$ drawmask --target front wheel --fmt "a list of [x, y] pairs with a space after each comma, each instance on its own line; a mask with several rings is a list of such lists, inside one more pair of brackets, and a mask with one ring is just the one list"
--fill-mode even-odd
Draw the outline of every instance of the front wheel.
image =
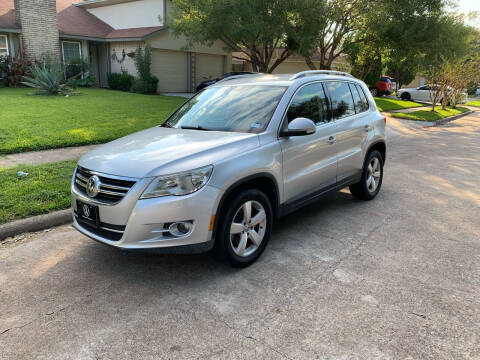
[[229, 201], [223, 209], [223, 215], [220, 221], [215, 242], [215, 254], [218, 259], [235, 267], [245, 267], [256, 261], [260, 256], [264, 250], [268, 242], [271, 231], [273, 219], [273, 213], [270, 201], [264, 193], [255, 189], [249, 189], [239, 193]]
[[362, 200], [371, 200], [376, 197], [381, 187], [383, 179], [383, 160], [382, 156], [378, 150], [374, 150], [369, 153], [365, 162], [360, 182], [352, 185], [349, 187], [352, 195], [356, 198]]
[[371, 94], [373, 97], [377, 97], [379, 94], [379, 92], [377, 88], [371, 88], [370, 90]]
[[404, 93], [401, 95], [401, 99], [405, 101], [407, 101], [411, 100], [411, 97], [409, 93]]

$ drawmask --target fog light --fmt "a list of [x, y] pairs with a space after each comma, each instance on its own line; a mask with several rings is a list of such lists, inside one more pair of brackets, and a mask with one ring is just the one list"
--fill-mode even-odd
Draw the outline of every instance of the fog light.
[[191, 232], [193, 227], [193, 226], [192, 222], [184, 221], [185, 222], [180, 222], [172, 223], [169, 227], [168, 229], [170, 233], [174, 236], [183, 236]]

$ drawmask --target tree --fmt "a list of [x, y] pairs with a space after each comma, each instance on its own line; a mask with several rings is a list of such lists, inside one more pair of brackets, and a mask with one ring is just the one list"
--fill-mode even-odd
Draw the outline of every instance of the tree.
[[194, 43], [210, 45], [219, 40], [223, 41], [229, 50], [243, 53], [251, 64], [254, 71], [270, 73], [292, 54], [299, 51], [304, 52], [311, 47], [315, 37], [315, 27], [319, 18], [318, 7], [313, 6], [318, 0], [267, 0], [246, 2], [241, 0], [220, 1], [206, 0], [174, 0], [173, 19], [169, 24], [175, 35], [185, 35], [191, 47]]
[[362, 20], [372, 7], [374, 2], [366, 0], [322, 0], [315, 3], [315, 13], [320, 14], [315, 27], [315, 39], [310, 48], [304, 47], [298, 51], [304, 56], [307, 64], [313, 70], [317, 68], [312, 59], [313, 54], [318, 53], [320, 58], [318, 67], [320, 69], [331, 69], [332, 62], [336, 59], [344, 52], [343, 43], [347, 36], [360, 29], [362, 24]]

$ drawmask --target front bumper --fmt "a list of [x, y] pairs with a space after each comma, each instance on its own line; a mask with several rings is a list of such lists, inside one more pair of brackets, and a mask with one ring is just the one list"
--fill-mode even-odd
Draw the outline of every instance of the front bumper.
[[[215, 214], [222, 190], [208, 185], [193, 194], [182, 196], [169, 196], [139, 200], [140, 196], [149, 183], [151, 179], [142, 179], [134, 185], [121, 201], [113, 205], [101, 204], [86, 196], [72, 183], [72, 192], [73, 226], [79, 231], [90, 238], [108, 245], [123, 249], [162, 249], [182, 247], [195, 249], [201, 249], [206, 252], [213, 243], [210, 228], [211, 217]], [[77, 200], [90, 204], [98, 206], [99, 220], [99, 226], [97, 227], [84, 222], [78, 215], [77, 208]], [[189, 221], [193, 223], [193, 229], [187, 234], [180, 236], [175, 236], [167, 231], [169, 224], [183, 221]]]

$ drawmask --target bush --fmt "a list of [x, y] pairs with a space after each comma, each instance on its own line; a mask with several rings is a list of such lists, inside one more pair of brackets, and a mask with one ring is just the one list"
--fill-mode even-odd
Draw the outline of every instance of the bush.
[[37, 89], [37, 94], [50, 95], [69, 95], [72, 93], [68, 90], [64, 75], [65, 73], [65, 68], [58, 62], [54, 62], [52, 63], [32, 66], [31, 71], [33, 77], [24, 76], [21, 84]]
[[30, 70], [32, 63], [20, 56], [12, 58], [4, 56], [0, 56], [0, 82], [7, 86], [13, 87], [17, 87], [21, 84], [22, 80], [25, 76], [31, 77], [32, 75]]
[[71, 86], [75, 88], [78, 87], [96, 87], [98, 84], [96, 79], [94, 75], [92, 74], [89, 75], [83, 78], [78, 79], [74, 79], [71, 84]]
[[133, 76], [127, 73], [123, 72], [124, 73], [112, 73], [108, 74], [108, 79], [107, 77], [109, 87], [114, 90], [129, 91], [132, 87], [132, 85], [134, 78]]
[[132, 86], [131, 91], [136, 93], [147, 94], [154, 94], [157, 92], [157, 88], [159, 80], [158, 78], [154, 76], [150, 76], [149, 78], [145, 79], [135, 79]]

